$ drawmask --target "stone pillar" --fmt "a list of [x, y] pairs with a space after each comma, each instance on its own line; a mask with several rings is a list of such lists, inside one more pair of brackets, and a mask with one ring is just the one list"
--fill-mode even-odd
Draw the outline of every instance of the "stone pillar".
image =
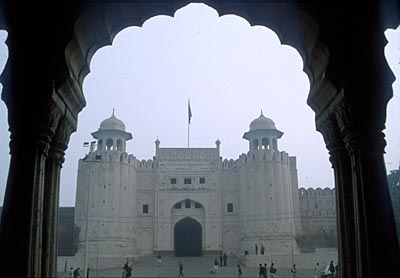
[[[385, 144], [384, 136], [380, 127], [372, 123], [365, 127], [357, 121], [359, 117], [353, 115], [348, 102], [342, 101], [337, 109], [336, 116], [350, 160], [352, 175], [352, 187], [354, 215], [355, 239], [355, 252], [357, 277], [400, 277], [400, 269], [396, 266], [400, 260], [400, 253], [396, 231], [394, 215], [387, 182], [387, 175], [383, 156]], [[350, 196], [344, 197], [350, 200]], [[342, 241], [347, 239], [341, 238]]]
[[272, 138], [272, 149], [274, 150], [278, 150], [278, 143], [277, 138]]
[[112, 150], [115, 150], [113, 151], [117, 150], [117, 139], [118, 138], [114, 137], [112, 138], [113, 142]]
[[57, 238], [58, 216], [59, 199], [60, 177], [61, 168], [64, 161], [65, 151], [67, 149], [70, 136], [73, 131], [75, 131], [76, 123], [72, 116], [65, 116], [60, 122], [54, 139], [49, 152], [49, 156], [46, 162], [44, 196], [43, 227], [43, 241], [42, 264], [42, 277], [56, 277], [57, 273], [56, 264], [57, 266]]
[[[46, 162], [52, 140], [54, 136], [56, 127], [61, 114], [51, 99], [44, 112], [45, 117], [41, 120], [41, 128], [37, 135], [25, 136], [20, 136], [16, 131], [11, 128], [12, 138], [10, 145], [11, 160], [6, 192], [4, 202], [0, 234], [0, 243], [3, 250], [10, 250], [19, 256], [5, 256], [5, 259], [1, 260], [1, 268], [4, 274], [12, 274], [16, 276], [42, 277], [41, 260], [43, 245], [43, 231], [44, 211]], [[21, 266], [21, 261], [26, 264]]]
[[352, 188], [352, 171], [350, 162], [350, 158], [341, 137], [335, 116], [331, 116], [331, 117], [322, 121], [317, 118], [317, 124], [318, 130], [322, 133], [328, 150], [330, 155], [330, 159], [334, 172], [336, 197], [337, 227], [339, 242], [338, 241], [339, 257], [340, 264], [339, 269], [339, 277], [356, 277], [355, 233], [354, 210], [354, 204], [353, 200], [354, 196]]

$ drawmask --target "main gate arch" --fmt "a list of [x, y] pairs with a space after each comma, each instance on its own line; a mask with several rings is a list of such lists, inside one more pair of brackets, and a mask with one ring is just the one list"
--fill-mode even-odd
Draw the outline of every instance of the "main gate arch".
[[186, 217], [176, 223], [174, 227], [174, 246], [175, 256], [179, 257], [192, 256], [202, 256], [202, 228], [200, 223], [194, 219], [190, 217]]

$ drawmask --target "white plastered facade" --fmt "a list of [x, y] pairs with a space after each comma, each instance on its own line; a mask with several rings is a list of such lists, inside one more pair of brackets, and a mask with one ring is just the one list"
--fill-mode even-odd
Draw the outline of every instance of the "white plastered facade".
[[[126, 141], [132, 138], [131, 134], [125, 131], [125, 125], [114, 116], [102, 122], [98, 131], [91, 134], [99, 142], [97, 150], [92, 149], [85, 157], [79, 161], [75, 216], [75, 223], [79, 234], [78, 255], [85, 254], [87, 202], [89, 202], [89, 230], [88, 237], [89, 253], [95, 253], [104, 257], [133, 257], [160, 252], [175, 254], [174, 231], [176, 223], [185, 218], [195, 219], [201, 226], [202, 254], [214, 254], [222, 252], [229, 254], [243, 255], [246, 250], [254, 254], [255, 245], [264, 245], [267, 254], [289, 254], [297, 251], [295, 237], [301, 233], [296, 163], [296, 158], [278, 150], [278, 139], [284, 134], [275, 128], [273, 121], [261, 115], [250, 124], [250, 130], [244, 134], [243, 138], [249, 141], [249, 153], [240, 155], [237, 160], [223, 160], [220, 156], [220, 141], [215, 142], [215, 148], [160, 148], [160, 140], [155, 142], [156, 151], [153, 160], [140, 161], [125, 152]], [[117, 147], [116, 141], [121, 142]]]

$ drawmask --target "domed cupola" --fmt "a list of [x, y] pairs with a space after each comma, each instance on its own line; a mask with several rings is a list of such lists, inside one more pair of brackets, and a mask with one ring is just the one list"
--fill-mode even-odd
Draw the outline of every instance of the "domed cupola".
[[270, 119], [264, 116], [262, 110], [260, 116], [254, 120], [250, 124], [250, 128], [248, 132], [244, 133], [243, 138], [249, 141], [249, 145], [250, 151], [261, 149], [271, 149], [278, 150], [277, 139], [281, 138], [284, 132], [279, 131], [276, 127], [274, 122]]
[[114, 109], [111, 117], [106, 119], [102, 121], [98, 130], [98, 131], [92, 133], [93, 137], [98, 140], [97, 149], [99, 151], [115, 150], [125, 152], [126, 150], [126, 141], [127, 141], [133, 138], [131, 133], [126, 132], [124, 123], [114, 115]]
[[250, 123], [250, 131], [266, 129], [276, 129], [275, 124], [272, 120], [268, 118], [263, 115], [262, 111], [261, 110], [261, 115]]
[[114, 112], [111, 117], [102, 121], [100, 125], [99, 130], [119, 130], [125, 132], [125, 124], [120, 120], [115, 117]]

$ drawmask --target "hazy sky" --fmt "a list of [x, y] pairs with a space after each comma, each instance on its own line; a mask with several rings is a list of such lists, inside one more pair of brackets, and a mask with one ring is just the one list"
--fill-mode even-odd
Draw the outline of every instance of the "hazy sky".
[[[117, 117], [125, 122], [127, 130], [135, 137], [127, 143], [127, 151], [140, 159], [152, 159], [155, 153], [154, 141], [159, 138], [162, 147], [187, 147], [187, 100], [190, 96], [193, 117], [190, 129], [191, 147], [214, 147], [217, 138], [221, 141], [221, 154], [224, 158], [237, 159], [240, 154], [248, 151], [248, 142], [241, 137], [248, 130], [250, 122], [259, 116], [262, 108], [264, 115], [274, 120], [278, 129], [285, 133], [279, 141], [279, 149], [297, 157], [299, 187], [334, 187], [333, 175], [322, 137], [315, 129], [314, 112], [306, 105], [309, 83], [304, 71], [301, 58], [295, 49], [289, 46], [281, 45], [275, 33], [265, 27], [259, 26], [252, 27], [242, 18], [231, 15], [219, 17], [216, 11], [202, 4], [192, 4], [177, 11], [174, 17], [158, 16], [150, 19], [141, 27], [130, 27], [119, 33], [111, 46], [104, 47], [95, 54], [91, 64], [91, 73], [85, 78], [84, 91], [88, 106], [79, 114], [78, 131], [72, 135], [62, 172], [60, 204], [64, 206], [74, 206], [76, 183], [77, 163], [89, 150], [83, 147], [83, 141], [93, 141], [90, 133], [97, 130], [101, 121], [111, 116], [113, 107]], [[400, 113], [399, 82], [393, 84], [398, 95], [389, 103], [387, 163], [388, 169], [398, 168], [400, 155], [400, 133], [398, 126]], [[0, 152], [0, 202], [3, 202], [9, 158], [8, 137], [5, 103], [0, 102]], [[386, 33], [390, 42], [385, 52], [399, 77], [399, 60], [400, 34], [399, 29], [395, 32], [388, 29]], [[3, 69], [7, 55], [5, 43], [6, 32], [0, 31], [0, 73]]]

